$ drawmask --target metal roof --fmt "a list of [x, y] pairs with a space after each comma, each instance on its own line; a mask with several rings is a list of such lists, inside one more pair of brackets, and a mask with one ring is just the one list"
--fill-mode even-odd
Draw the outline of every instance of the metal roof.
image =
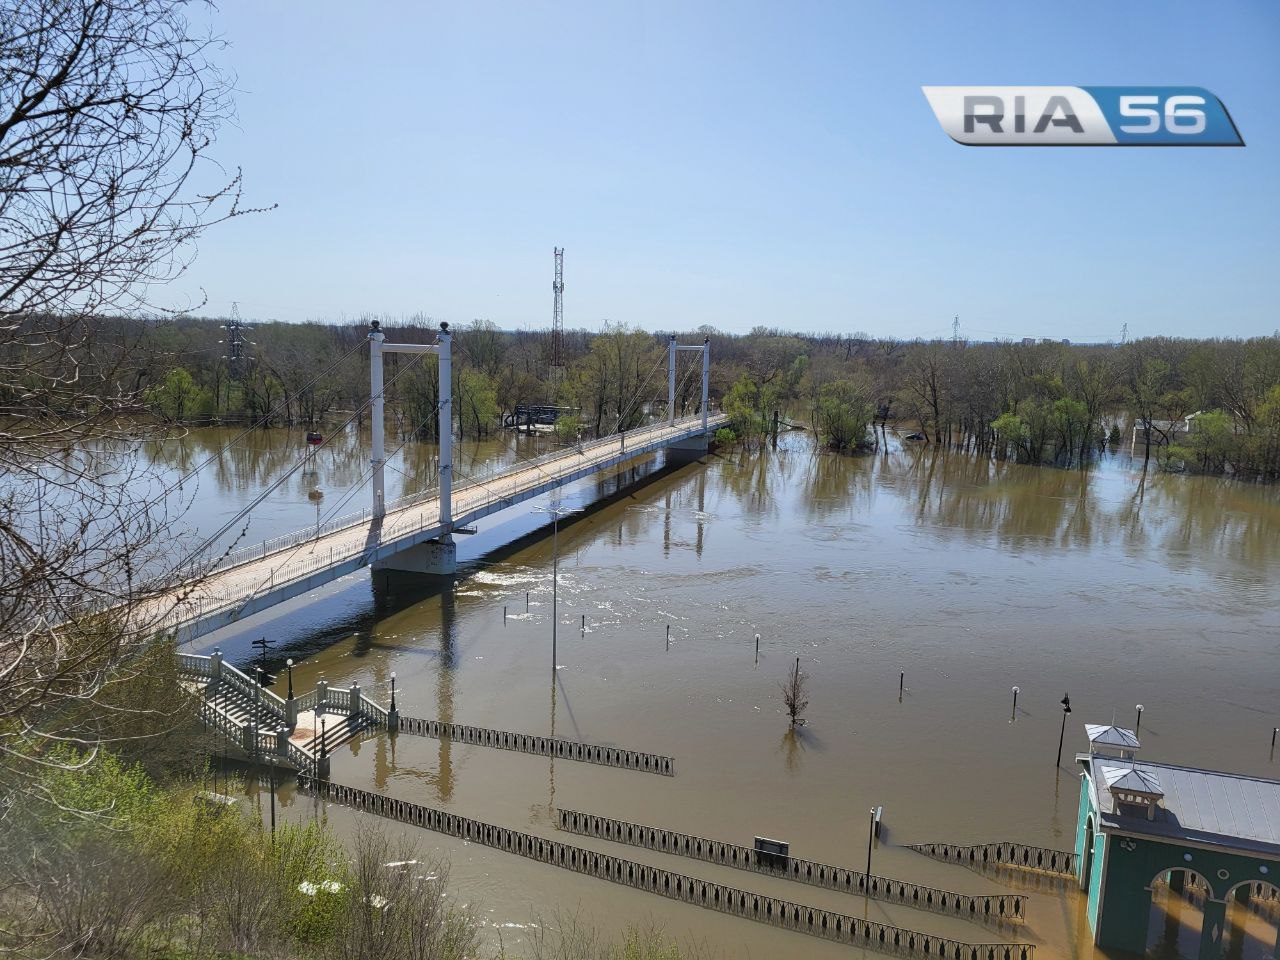
[[1086, 724], [1085, 728], [1090, 744], [1130, 749], [1138, 749], [1141, 745], [1134, 731], [1112, 725], [1094, 724]]
[[[1280, 859], [1280, 781], [1160, 763], [1116, 760], [1082, 753], [1077, 758], [1091, 775], [1093, 800], [1102, 817], [1103, 826], [1175, 840], [1183, 840], [1242, 849]], [[1151, 822], [1142, 816], [1118, 811], [1109, 790], [1098, 786], [1111, 786], [1106, 777], [1109, 768], [1153, 778], [1163, 792], [1162, 807]]]
[[1155, 773], [1149, 770], [1141, 770], [1134, 766], [1112, 766], [1099, 761], [1098, 770], [1109, 788], [1149, 794], [1158, 796], [1163, 794], [1160, 779]]

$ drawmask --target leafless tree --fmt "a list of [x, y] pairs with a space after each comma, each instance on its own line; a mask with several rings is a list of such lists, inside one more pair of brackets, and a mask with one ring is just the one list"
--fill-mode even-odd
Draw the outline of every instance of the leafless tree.
[[421, 861], [414, 845], [405, 838], [394, 839], [364, 823], [355, 838], [350, 877], [339, 928], [329, 952], [333, 960], [460, 960], [473, 956], [478, 943], [476, 926], [468, 914], [449, 908], [446, 898], [447, 868], [437, 861]]
[[807, 689], [808, 676], [800, 670], [800, 664], [798, 656], [795, 661], [794, 669], [789, 675], [786, 681], [779, 681], [778, 683], [789, 718], [792, 727], [803, 726], [805, 721], [803, 716], [809, 704]]
[[[163, 620], [123, 614], [153, 585], [171, 512], [163, 485], [136, 458], [137, 427], [121, 420], [136, 408], [146, 360], [135, 349], [148, 324], [167, 311], [156, 302], [157, 289], [186, 270], [199, 233], [212, 223], [239, 215], [239, 174], [229, 175], [207, 158], [217, 126], [230, 115], [230, 81], [208, 60], [218, 41], [197, 34], [187, 17], [191, 0], [0, 0], [0, 816], [25, 763], [39, 763], [49, 742], [67, 741], [93, 747], [101, 730], [84, 705], [105, 702], [128, 673], [121, 670], [155, 634]], [[131, 709], [122, 697], [115, 709]]]

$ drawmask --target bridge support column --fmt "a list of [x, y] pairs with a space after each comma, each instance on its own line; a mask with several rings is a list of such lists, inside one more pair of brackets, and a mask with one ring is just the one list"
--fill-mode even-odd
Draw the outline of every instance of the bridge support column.
[[705, 434], [708, 426], [709, 408], [709, 383], [710, 357], [709, 336], [704, 339], [702, 353], [701, 413], [702, 425]]
[[666, 458], [669, 463], [675, 465], [685, 464], [697, 461], [707, 454], [709, 447], [709, 441], [706, 434], [701, 434], [672, 444], [666, 447]]
[[384, 582], [394, 581], [405, 582], [406, 576], [413, 577], [452, 577], [457, 570], [456, 545], [450, 535], [437, 540], [429, 541], [410, 547], [384, 559], [380, 559], [373, 564], [375, 577], [382, 575]]
[[371, 461], [373, 499], [372, 510], [374, 517], [381, 518], [385, 513], [385, 409], [383, 355], [385, 336], [380, 330], [380, 324], [374, 320], [369, 333], [371, 384]]
[[667, 418], [669, 424], [673, 424], [675, 419], [676, 360], [677, 354], [677, 346], [675, 334], [671, 334], [668, 343], [668, 401]]

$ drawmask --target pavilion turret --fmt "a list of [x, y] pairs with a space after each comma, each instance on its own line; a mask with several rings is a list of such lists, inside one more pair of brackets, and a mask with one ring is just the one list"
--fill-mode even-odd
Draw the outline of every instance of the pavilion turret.
[[1133, 759], [1135, 752], [1142, 746], [1134, 731], [1113, 725], [1087, 724], [1085, 726], [1090, 746], [1090, 754], [1105, 756], [1118, 756], [1125, 759]]

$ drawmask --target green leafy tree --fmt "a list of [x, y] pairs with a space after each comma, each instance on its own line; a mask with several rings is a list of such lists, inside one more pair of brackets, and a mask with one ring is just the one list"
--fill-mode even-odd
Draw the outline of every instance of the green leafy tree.
[[823, 443], [832, 449], [840, 452], [860, 448], [865, 442], [873, 413], [869, 385], [861, 381], [843, 379], [823, 384], [820, 390], [816, 413], [816, 428]]
[[468, 367], [462, 369], [457, 378], [457, 419], [460, 438], [467, 435], [475, 437], [489, 434], [496, 426], [499, 414], [499, 407], [496, 387], [490, 377], [479, 369]]
[[194, 417], [207, 416], [213, 414], [214, 404], [212, 393], [198, 384], [186, 369], [180, 367], [169, 370], [162, 382], [146, 390], [143, 397], [145, 403], [164, 419], [175, 422], [182, 422]]

